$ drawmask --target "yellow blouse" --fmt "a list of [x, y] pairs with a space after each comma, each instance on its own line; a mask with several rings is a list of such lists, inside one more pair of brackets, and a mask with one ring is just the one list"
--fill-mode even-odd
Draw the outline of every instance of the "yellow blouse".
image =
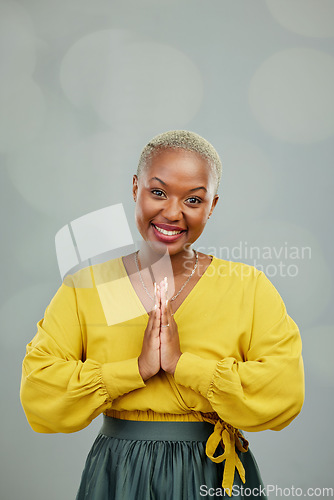
[[252, 266], [223, 260], [213, 256], [211, 263], [174, 315], [178, 328], [182, 353], [173, 376], [161, 371], [144, 383], [137, 367], [148, 316], [131, 283], [121, 258], [85, 268], [66, 278], [46, 309], [44, 318], [37, 323], [38, 332], [27, 346], [23, 365], [20, 397], [27, 419], [33, 430], [43, 433], [74, 432], [84, 428], [101, 413], [118, 418], [133, 420], [214, 421], [216, 431], [208, 440], [207, 453], [213, 460], [213, 452], [222, 437], [225, 448], [227, 478], [224, 474], [223, 486], [232, 487], [235, 467], [244, 475], [234, 451], [234, 445], [240, 447], [236, 429], [248, 431], [279, 430], [288, 425], [300, 412], [304, 398], [304, 374], [301, 353], [301, 341], [297, 325], [288, 315], [279, 293], [263, 273]]

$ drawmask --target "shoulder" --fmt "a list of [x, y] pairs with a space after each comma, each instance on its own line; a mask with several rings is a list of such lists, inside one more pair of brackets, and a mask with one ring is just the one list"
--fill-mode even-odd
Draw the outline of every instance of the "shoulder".
[[122, 263], [122, 256], [117, 258], [111, 259], [101, 263], [95, 264], [82, 268], [71, 274], [66, 275], [63, 281], [63, 284], [69, 287], [82, 289], [83, 288], [93, 288], [94, 286], [118, 279], [124, 276], [124, 267]]
[[268, 311], [272, 310], [276, 307], [281, 311], [285, 308], [283, 300], [281, 296], [276, 288], [263, 271], [258, 269], [254, 266], [239, 262], [230, 261], [214, 257], [212, 261], [212, 269], [208, 277], [213, 277], [211, 283], [216, 290], [220, 289], [225, 292], [235, 294], [235, 298], [240, 294], [244, 297], [253, 297], [255, 303], [266, 307]]
[[213, 273], [219, 278], [223, 278], [241, 282], [245, 280], [250, 281], [257, 281], [258, 277], [263, 273], [254, 266], [246, 264], [242, 262], [238, 262], [221, 259], [213, 256], [212, 263]]

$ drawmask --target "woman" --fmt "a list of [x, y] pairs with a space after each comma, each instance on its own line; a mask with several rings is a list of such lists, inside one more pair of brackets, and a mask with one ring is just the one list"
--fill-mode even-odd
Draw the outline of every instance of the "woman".
[[221, 175], [221, 162], [213, 146], [195, 133], [184, 131], [171, 131], [155, 137], [143, 150], [133, 184], [136, 223], [143, 240], [140, 250], [124, 257], [86, 268], [66, 278], [48, 307], [24, 358], [21, 391], [21, 401], [31, 427], [38, 432], [74, 432], [84, 428], [103, 412], [103, 425], [88, 455], [76, 500], [188, 499], [227, 494], [236, 498], [265, 498], [265, 492], [255, 460], [240, 429], [245, 431], [280, 430], [289, 424], [301, 410], [304, 394], [304, 385], [300, 335], [297, 326], [288, 315], [281, 297], [265, 275], [251, 266], [227, 261], [195, 251], [191, 245], [199, 238], [218, 201], [217, 191]]

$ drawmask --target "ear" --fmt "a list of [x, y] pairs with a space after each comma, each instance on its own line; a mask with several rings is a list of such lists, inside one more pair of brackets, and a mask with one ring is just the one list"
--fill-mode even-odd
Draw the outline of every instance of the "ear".
[[213, 212], [214, 209], [218, 201], [219, 197], [220, 196], [216, 194], [213, 199], [210, 211], [208, 217], [209, 218]]
[[133, 198], [136, 203], [137, 200], [138, 183], [138, 179], [137, 175], [133, 175]]

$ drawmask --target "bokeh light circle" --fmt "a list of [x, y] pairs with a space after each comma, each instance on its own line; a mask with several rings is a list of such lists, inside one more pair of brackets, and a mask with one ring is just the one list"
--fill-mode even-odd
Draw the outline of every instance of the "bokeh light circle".
[[[222, 147], [223, 152], [223, 170], [221, 182], [221, 188], [222, 195], [220, 203], [223, 207], [222, 219], [224, 219], [224, 212], [227, 211], [232, 215], [224, 223], [236, 224], [240, 221], [253, 218], [264, 211], [271, 199], [273, 191], [274, 177], [274, 173], [269, 159], [263, 150], [254, 143], [249, 142], [236, 137], [225, 137]], [[224, 168], [226, 164], [228, 168]]]
[[320, 244], [314, 234], [302, 227], [283, 220], [274, 220], [266, 219], [252, 222], [248, 221], [237, 225], [237, 227], [222, 236], [221, 246], [224, 250], [221, 257], [230, 260], [245, 262], [264, 272], [277, 288], [287, 306], [288, 312], [297, 322], [301, 322], [304, 326], [319, 318], [328, 305], [331, 299], [332, 283], [330, 268], [325, 258]]
[[317, 50], [305, 48], [296, 48], [277, 52], [262, 63], [251, 79], [249, 90], [249, 101], [252, 112], [263, 128], [274, 137], [281, 140], [294, 143], [310, 143], [323, 140], [334, 134], [334, 59], [331, 55]]
[[3, 78], [0, 82], [0, 152], [9, 151], [20, 148], [33, 140], [39, 133], [43, 124], [45, 116], [45, 102], [44, 97], [40, 88], [29, 76], [21, 75], [19, 79], [9, 78]]
[[285, 28], [300, 35], [315, 37], [334, 37], [334, 0], [265, 0], [270, 12], [277, 21]]
[[195, 116], [202, 102], [203, 90], [201, 74], [192, 61], [182, 52], [171, 46], [147, 40], [132, 33], [120, 30], [104, 30], [81, 38], [69, 49], [61, 64], [60, 78], [63, 90], [67, 96], [76, 106], [88, 108], [98, 115], [102, 121], [117, 130], [133, 132], [139, 129], [151, 134], [159, 130], [182, 127]]
[[68, 220], [68, 213], [73, 214], [73, 218], [105, 206], [122, 202], [126, 203], [132, 201], [132, 175], [135, 173], [139, 148], [128, 138], [115, 133], [107, 132], [92, 135], [82, 138], [76, 137], [76, 131], [71, 128], [71, 115], [67, 115], [68, 121], [65, 121], [66, 114], [64, 114], [64, 129], [55, 131], [54, 126], [59, 120], [59, 115], [53, 118], [39, 141], [35, 141], [27, 147], [10, 155], [7, 161], [7, 168], [8, 174], [14, 185], [25, 200], [43, 213], [62, 220]]
[[310, 373], [322, 386], [328, 386], [334, 387], [334, 364], [332, 359], [332, 355], [334, 348], [334, 325], [318, 325], [302, 331], [303, 353], [304, 362], [306, 371]]
[[19, 3], [12, 1], [2, 1], [0, 3], [0, 64], [2, 77], [6, 75], [18, 76], [22, 74], [27, 74], [31, 75], [35, 67], [36, 61], [36, 49], [35, 45], [36, 41], [32, 21], [28, 13]]

